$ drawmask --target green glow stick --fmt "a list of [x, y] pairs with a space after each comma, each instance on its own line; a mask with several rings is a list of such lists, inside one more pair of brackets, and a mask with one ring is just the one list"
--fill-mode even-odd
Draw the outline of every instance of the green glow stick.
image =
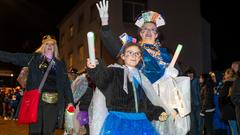
[[180, 44], [178, 44], [177, 48], [172, 59], [171, 64], [170, 62], [169, 67], [174, 67], [174, 66], [179, 55], [183, 46]]

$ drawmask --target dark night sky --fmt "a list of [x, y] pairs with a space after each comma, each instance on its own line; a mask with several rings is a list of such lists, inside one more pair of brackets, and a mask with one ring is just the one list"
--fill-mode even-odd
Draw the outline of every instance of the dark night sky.
[[[0, 0], [0, 19], [1, 17], [0, 26], [0, 50], [4, 50], [12, 52], [33, 52], [37, 48], [38, 48], [41, 42], [41, 37], [46, 34], [51, 34], [58, 35], [57, 25], [78, 1], [79, 0]], [[18, 69], [19, 67], [12, 66], [11, 64], [0, 63], [0, 69]]]
[[[0, 50], [5, 50], [13, 52], [21, 51], [19, 52], [32, 52], [39, 46], [42, 36], [46, 34], [59, 34], [56, 27], [59, 22], [74, 5], [79, 0], [0, 0], [0, 19], [1, 17], [0, 26]], [[212, 62], [214, 70], [219, 69], [225, 69], [234, 60], [240, 60], [240, 53], [237, 52], [237, 48], [238, 44], [237, 39], [239, 39], [235, 33], [238, 33], [239, 21], [236, 21], [239, 16], [237, 11], [238, 9], [237, 2], [227, 1], [228, 3], [215, 0], [201, 0], [201, 11], [202, 15], [211, 25], [211, 42], [212, 46], [213, 58]], [[6, 64], [0, 63], [0, 68], [3, 68]]]
[[239, 9], [238, 5], [236, 1], [227, 1], [207, 0], [201, 0], [202, 2], [201, 9], [202, 15], [211, 25], [211, 34], [212, 58], [212, 65], [213, 70], [223, 70], [229, 67], [230, 67], [231, 62], [236, 60], [240, 60], [240, 56], [238, 44], [239, 34]]

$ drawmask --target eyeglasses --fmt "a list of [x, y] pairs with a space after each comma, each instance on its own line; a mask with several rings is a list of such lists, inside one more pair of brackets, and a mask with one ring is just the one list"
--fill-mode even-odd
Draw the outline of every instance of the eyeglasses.
[[141, 57], [142, 56], [141, 52], [136, 52], [130, 51], [126, 51], [125, 54], [125, 56], [130, 56]]
[[141, 31], [143, 33], [144, 33], [149, 31], [153, 33], [157, 33], [157, 29], [155, 28], [150, 29], [146, 28], [142, 28]]

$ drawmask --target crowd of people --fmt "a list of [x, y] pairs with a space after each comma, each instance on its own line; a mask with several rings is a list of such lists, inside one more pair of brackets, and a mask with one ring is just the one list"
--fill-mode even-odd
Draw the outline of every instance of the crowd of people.
[[[117, 63], [106, 66], [103, 59], [98, 58], [93, 61], [87, 58], [87, 69], [82, 73], [78, 73], [77, 69], [72, 69], [67, 72], [64, 62], [60, 60], [58, 51], [57, 42], [53, 36], [47, 35], [43, 37], [41, 47], [31, 54], [21, 53], [11, 53], [4, 51], [0, 51], [0, 61], [9, 62], [15, 65], [28, 67], [29, 71], [26, 87], [27, 92], [39, 88], [46, 70], [50, 69], [41, 91], [38, 108], [38, 119], [36, 123], [29, 123], [29, 135], [53, 135], [57, 124], [61, 126], [64, 125], [64, 111], [73, 107], [75, 112], [72, 119], [68, 119], [67, 123], [73, 123], [67, 126], [73, 129], [67, 129], [63, 134], [117, 135], [130, 135], [134, 134], [143, 135], [211, 135], [218, 134], [216, 129], [226, 129], [226, 134], [238, 135], [240, 123], [239, 107], [240, 103], [240, 81], [239, 77], [240, 69], [240, 62], [235, 62], [219, 77], [213, 72], [197, 74], [195, 70], [190, 66], [185, 70], [178, 67], [177, 63], [172, 63], [172, 55], [168, 51], [161, 43], [158, 38], [158, 34], [159, 27], [165, 26], [165, 20], [159, 13], [152, 11], [143, 12], [138, 17], [135, 24], [139, 29], [139, 40], [135, 39], [125, 33], [120, 36], [120, 40], [116, 40], [111, 31], [109, 24], [109, 16], [108, 11], [109, 5], [108, 1], [102, 0], [96, 4], [101, 21], [102, 28], [100, 33], [103, 46], [107, 49], [111, 56]], [[18, 91], [6, 92], [1, 91], [0, 100], [3, 110], [0, 114], [7, 119], [17, 119], [17, 107], [20, 101], [21, 96]], [[83, 133], [81, 128], [85, 128]]]
[[20, 88], [21, 87], [11, 88], [2, 87], [0, 91], [0, 117], [5, 120], [17, 120], [17, 111], [19, 110], [17, 110], [19, 103], [21, 99], [21, 96], [22, 92]]

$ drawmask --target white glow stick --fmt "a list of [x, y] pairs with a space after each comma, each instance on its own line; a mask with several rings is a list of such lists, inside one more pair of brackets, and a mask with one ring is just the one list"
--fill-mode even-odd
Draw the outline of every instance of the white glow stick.
[[178, 44], [177, 48], [172, 59], [171, 64], [170, 62], [169, 67], [174, 67], [174, 66], [179, 55], [183, 46], [180, 44]]
[[92, 64], [96, 64], [95, 59], [95, 55], [94, 40], [94, 33], [92, 32], [88, 32], [87, 35], [88, 43], [89, 57]]

